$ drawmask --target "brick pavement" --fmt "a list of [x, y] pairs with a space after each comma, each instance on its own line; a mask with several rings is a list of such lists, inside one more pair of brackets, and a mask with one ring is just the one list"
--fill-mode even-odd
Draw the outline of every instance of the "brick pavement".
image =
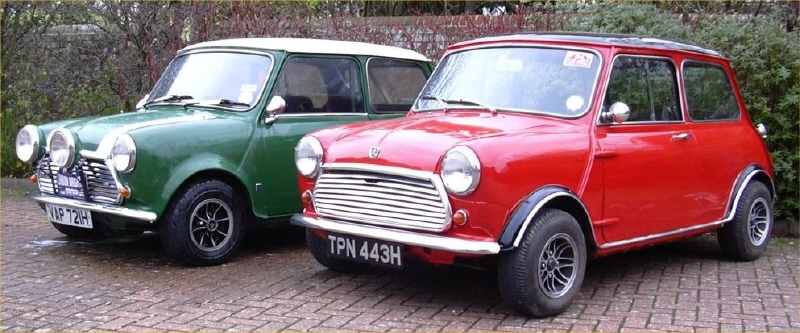
[[249, 236], [242, 251], [227, 265], [203, 268], [186, 268], [169, 261], [155, 234], [95, 242], [70, 242], [49, 225], [42, 210], [17, 192], [2, 192], [2, 227], [0, 236], [2, 255], [2, 303], [0, 307], [0, 330], [15, 332], [104, 331], [354, 331], [375, 332], [417, 331], [432, 332], [491, 331], [689, 331], [715, 332], [752, 331], [800, 331], [797, 240], [780, 239], [771, 243], [765, 256], [754, 262], [740, 263], [723, 260], [714, 238], [707, 236], [591, 261], [579, 296], [568, 311], [554, 318], [530, 319], [515, 314], [500, 300], [494, 273], [457, 268], [414, 267], [405, 271], [374, 269], [358, 275], [336, 274], [318, 265], [306, 250], [301, 231], [290, 228]]

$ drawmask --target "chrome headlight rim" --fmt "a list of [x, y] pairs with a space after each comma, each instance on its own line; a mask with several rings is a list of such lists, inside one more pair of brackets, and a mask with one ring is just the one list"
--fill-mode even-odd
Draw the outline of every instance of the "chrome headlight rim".
[[[480, 182], [481, 176], [481, 165], [476, 153], [470, 148], [466, 146], [456, 146], [447, 151], [443, 157], [440, 172], [443, 184], [448, 193], [458, 196], [467, 196], [473, 193], [477, 188]], [[465, 158], [470, 169], [472, 177], [470, 184], [464, 188], [454, 188], [452, 183], [448, 181], [448, 178], [445, 172], [447, 168], [447, 163], [454, 163], [452, 162], [448, 162], [453, 154], [459, 154]]]
[[[75, 162], [76, 142], [75, 138], [72, 132], [65, 128], [58, 128], [50, 133], [48, 140], [48, 146], [47, 148], [50, 155], [51, 162], [61, 168], [69, 167]], [[54, 146], [53, 141], [58, 136], [62, 137], [66, 145], [67, 152], [63, 161], [56, 160], [57, 155], [53, 153]]]
[[[111, 151], [110, 158], [115, 169], [119, 172], [124, 173], [128, 173], [132, 172], [136, 165], [136, 160], [137, 152], [135, 143], [132, 137], [127, 134], [123, 134], [117, 137]], [[127, 155], [127, 163], [123, 164], [115, 157], [118, 157], [117, 149], [124, 146], [126, 151], [125, 155]]]
[[[312, 136], [304, 136], [298, 143], [295, 148], [294, 160], [296, 168], [301, 175], [307, 178], [314, 178], [318, 175], [321, 168], [323, 156], [323, 149], [319, 140]], [[307, 161], [313, 162], [308, 164]]]
[[[42, 133], [38, 126], [27, 124], [19, 130], [15, 139], [15, 153], [18, 159], [28, 164], [33, 164], [42, 157]], [[28, 136], [30, 142], [28, 143], [30, 151], [28, 152], [21, 152], [20, 137], [23, 134]], [[21, 153], [27, 153], [24, 155]]]

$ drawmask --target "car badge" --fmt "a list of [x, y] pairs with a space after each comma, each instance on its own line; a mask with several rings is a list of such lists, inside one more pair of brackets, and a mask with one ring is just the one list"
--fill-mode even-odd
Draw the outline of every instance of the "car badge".
[[368, 154], [369, 158], [377, 158], [380, 152], [380, 147], [371, 147]]

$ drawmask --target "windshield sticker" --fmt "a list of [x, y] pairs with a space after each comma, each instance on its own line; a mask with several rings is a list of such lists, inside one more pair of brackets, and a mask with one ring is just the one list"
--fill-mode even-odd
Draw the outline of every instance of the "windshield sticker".
[[563, 66], [574, 67], [586, 68], [590, 68], [593, 58], [591, 54], [580, 52], [571, 51], [567, 51], [566, 55], [563, 62]]

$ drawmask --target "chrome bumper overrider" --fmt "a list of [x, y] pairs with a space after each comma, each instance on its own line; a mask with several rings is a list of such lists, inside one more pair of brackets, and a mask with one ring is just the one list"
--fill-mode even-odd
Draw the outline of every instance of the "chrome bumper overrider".
[[150, 222], [157, 220], [157, 215], [155, 213], [116, 206], [94, 203], [48, 195], [40, 194], [33, 194], [28, 197], [38, 202], [46, 203], [80, 209], [85, 209], [90, 211], [125, 217]]
[[500, 245], [496, 242], [474, 241], [453, 238], [394, 229], [356, 224], [323, 218], [317, 218], [307, 217], [301, 214], [295, 214], [291, 219], [291, 224], [307, 228], [320, 229], [330, 232], [339, 233], [376, 239], [399, 243], [407, 245], [424, 247], [432, 249], [465, 254], [496, 254], [500, 252]]

